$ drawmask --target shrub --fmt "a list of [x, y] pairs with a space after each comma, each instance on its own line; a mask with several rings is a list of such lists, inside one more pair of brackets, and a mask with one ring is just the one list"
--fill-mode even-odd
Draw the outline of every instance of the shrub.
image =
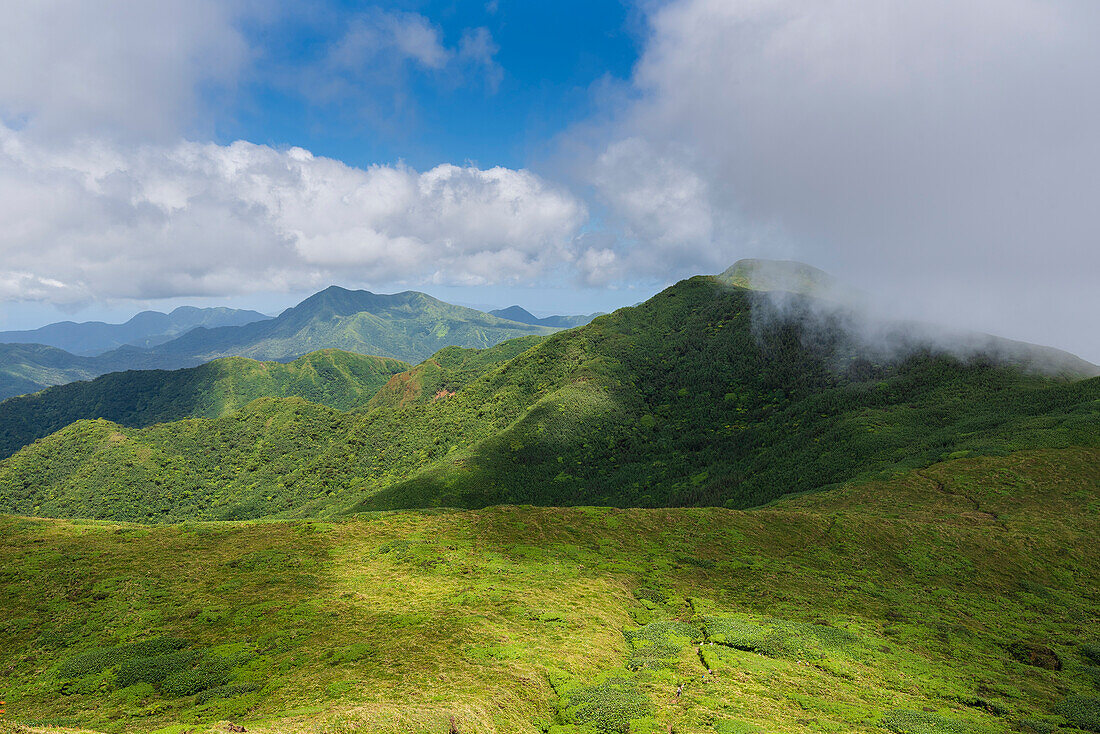
[[1072, 725], [1078, 728], [1096, 732], [1100, 732], [1100, 697], [1084, 695], [1074, 695], [1066, 698], [1057, 706], [1056, 711], [1063, 716]]
[[1017, 641], [1007, 646], [1008, 652], [1019, 662], [1036, 667], [1057, 671], [1062, 669], [1062, 662], [1058, 655], [1048, 646], [1035, 642]]
[[644, 718], [651, 713], [652, 706], [648, 696], [637, 688], [634, 682], [623, 678], [613, 677], [593, 686], [576, 688], [568, 692], [565, 698], [566, 707], [563, 714], [568, 723], [592, 726], [599, 731], [615, 734], [626, 733], [632, 719]]
[[825, 625], [800, 623], [777, 619], [765, 619], [758, 622], [740, 616], [708, 617], [703, 621], [707, 639], [717, 643], [770, 657], [790, 659], [803, 659], [822, 658], [823, 651], [832, 650], [851, 651], [858, 644], [858, 638], [846, 630]]
[[213, 700], [231, 698], [258, 690], [260, 686], [253, 684], [230, 684], [207, 689], [199, 693], [196, 699], [196, 705], [202, 705]]
[[650, 623], [636, 630], [624, 630], [623, 634], [631, 650], [631, 656], [627, 666], [634, 670], [648, 669], [653, 670], [669, 666], [671, 661], [684, 646], [701, 637], [699, 630], [689, 624], [677, 621], [665, 620]]
[[970, 731], [963, 723], [950, 717], [935, 713], [902, 709], [896, 709], [885, 715], [879, 723], [882, 727], [897, 734], [966, 734]]
[[116, 675], [116, 687], [123, 688], [142, 682], [149, 683], [159, 687], [162, 682], [190, 670], [201, 654], [194, 651], [184, 650], [151, 657], [138, 658], [120, 665]]
[[130, 664], [137, 660], [161, 655], [182, 649], [188, 645], [188, 641], [176, 638], [163, 637], [109, 648], [91, 650], [72, 657], [62, 662], [57, 671], [59, 678], [74, 678], [94, 674], [108, 668]]

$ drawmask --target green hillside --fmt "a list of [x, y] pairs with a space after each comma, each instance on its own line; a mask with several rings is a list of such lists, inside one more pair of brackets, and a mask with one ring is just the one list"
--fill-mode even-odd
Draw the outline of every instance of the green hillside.
[[551, 328], [508, 321], [476, 310], [446, 303], [425, 294], [411, 291], [390, 295], [373, 294], [367, 291], [353, 291], [333, 286], [314, 295], [273, 319], [235, 327], [195, 330], [149, 351], [150, 359], [189, 359], [204, 361], [222, 356], [237, 355], [258, 359], [284, 361], [318, 349], [332, 348], [399, 359], [413, 363], [420, 362], [446, 346], [488, 347], [511, 338], [553, 332]]
[[35, 392], [49, 386], [90, 379], [102, 373], [99, 361], [90, 357], [82, 357], [51, 347], [39, 344], [0, 343], [0, 401], [13, 396]]
[[306, 355], [290, 363], [261, 362], [239, 357], [224, 358], [193, 368], [171, 371], [153, 370], [110, 373], [88, 382], [74, 382], [0, 403], [0, 457], [6, 457], [35, 440], [50, 434], [78, 420], [102, 418], [133, 428], [186, 418], [214, 418], [235, 411], [257, 398], [294, 396], [345, 411], [364, 405], [395, 374], [411, 369], [409, 364], [400, 361], [327, 349]]
[[332, 523], [310, 521], [149, 526], [0, 517], [0, 688], [10, 733], [60, 726], [107, 732], [302, 734], [444, 734], [452, 729], [467, 734], [728, 734], [732, 733], [985, 734], [1100, 731], [1100, 546], [1100, 451], [1061, 449], [948, 461], [882, 481], [796, 498], [759, 510], [498, 507], [479, 511], [376, 513]]
[[[714, 505], [749, 508], [787, 494], [896, 473], [958, 456], [1001, 455], [1017, 450], [1100, 445], [1100, 379], [1074, 381], [1039, 375], [988, 359], [965, 361], [919, 348], [890, 361], [870, 362], [847, 332], [798, 317], [756, 325], [757, 294], [702, 276], [672, 286], [643, 305], [598, 318], [586, 326], [553, 335], [498, 365], [489, 356], [468, 361], [482, 376], [448, 386], [429, 366], [392, 379], [371, 410], [346, 413], [297, 399], [264, 398], [231, 415], [132, 429], [101, 421], [76, 423], [0, 462], [0, 509], [21, 514], [137, 520], [238, 519], [278, 516], [330, 516], [356, 510], [438, 506], [477, 507], [499, 504], [651, 506]], [[420, 384], [412, 400], [402, 396], [401, 382]]]

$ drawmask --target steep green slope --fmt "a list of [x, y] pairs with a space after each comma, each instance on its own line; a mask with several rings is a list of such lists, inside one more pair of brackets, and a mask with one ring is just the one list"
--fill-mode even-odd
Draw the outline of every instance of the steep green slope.
[[448, 398], [474, 380], [539, 343], [546, 337], [530, 336], [511, 340], [486, 349], [469, 349], [458, 347], [447, 347], [413, 368], [390, 379], [369, 402], [368, 409], [381, 408], [396, 408]]
[[177, 308], [167, 314], [153, 311], [141, 312], [122, 324], [112, 324], [101, 322], [59, 322], [31, 330], [0, 332], [0, 343], [30, 343], [51, 346], [77, 355], [91, 356], [126, 345], [141, 347], [147, 347], [166, 342], [190, 330], [201, 326], [208, 328], [240, 325], [270, 318], [260, 312], [222, 307], [200, 308], [186, 306]]
[[257, 398], [294, 396], [342, 410], [363, 406], [393, 375], [407, 371], [412, 366], [397, 360], [349, 353], [336, 350], [322, 350], [301, 357], [290, 363], [260, 362], [240, 357], [223, 358], [194, 368], [171, 371], [153, 370], [110, 373], [89, 382], [74, 382], [0, 403], [0, 457], [7, 457], [24, 446], [78, 420], [102, 418], [133, 428], [186, 418], [214, 418], [236, 410]]
[[948, 457], [1100, 443], [1100, 379], [1071, 381], [1032, 374], [988, 360], [965, 361], [919, 350], [891, 361], [870, 362], [845, 331], [791, 314], [789, 320], [754, 323], [757, 294], [701, 277], [679, 283], [642, 305], [599, 318], [589, 325], [550, 336], [448, 395], [421, 389], [418, 400], [395, 400], [364, 413], [345, 413], [297, 400], [262, 399], [224, 418], [164, 424], [137, 431], [101, 422], [78, 422], [0, 462], [0, 508], [23, 514], [124, 519], [226, 519], [443, 505], [477, 507], [500, 503], [562, 504], [754, 506], [793, 493], [931, 464]]
[[807, 496], [749, 512], [714, 509], [627, 509], [500, 507], [472, 512], [380, 513], [346, 521], [203, 524], [157, 527], [0, 517], [0, 690], [10, 727], [60, 725], [106, 732], [225, 733], [230, 722], [255, 734], [441, 734], [452, 727], [469, 734], [777, 733], [986, 734], [1096, 730], [1100, 704], [1100, 597], [1100, 453], [1095, 449], [1061, 449], [945, 462], [886, 481]]
[[284, 361], [321, 348], [332, 348], [399, 359], [414, 363], [422, 361], [445, 346], [488, 347], [508, 339], [534, 334], [549, 334], [553, 329], [503, 320], [479, 311], [446, 303], [425, 294], [411, 291], [390, 295], [373, 294], [367, 291], [352, 291], [333, 286], [314, 295], [273, 319], [237, 327], [195, 330], [149, 351], [150, 359], [205, 361], [222, 356], [237, 355], [259, 359]]

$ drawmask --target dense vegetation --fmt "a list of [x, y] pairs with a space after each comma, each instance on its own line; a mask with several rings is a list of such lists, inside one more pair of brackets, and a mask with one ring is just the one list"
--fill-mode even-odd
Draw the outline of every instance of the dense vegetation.
[[345, 411], [365, 405], [392, 375], [411, 369], [409, 364], [397, 360], [348, 353], [337, 350], [325, 350], [305, 355], [290, 363], [261, 362], [239, 357], [224, 358], [193, 368], [171, 371], [153, 370], [110, 373], [88, 382], [74, 382], [0, 403], [0, 457], [6, 457], [35, 440], [82, 419], [103, 418], [128, 427], [140, 427], [187, 418], [212, 418], [232, 413], [258, 397], [297, 397]]
[[105, 731], [209, 734], [244, 729], [255, 734], [445, 734], [453, 725], [464, 734], [667, 734], [855, 732], [861, 734], [1072, 732], [1100, 730], [1100, 545], [1100, 450], [1060, 449], [948, 461], [893, 478], [785, 500], [773, 507], [745, 512], [718, 509], [627, 509], [501, 507], [471, 512], [374, 513], [333, 523], [313, 521], [147, 526], [0, 517], [0, 698], [6, 701], [8, 727], [59, 725]]
[[761, 319], [760, 295], [701, 276], [675, 285], [647, 302], [543, 339], [505, 362], [498, 359], [524, 343], [482, 356], [457, 349], [390, 381], [370, 410], [345, 413], [298, 399], [262, 399], [222, 418], [161, 424], [138, 431], [102, 421], [76, 423], [0, 462], [0, 508], [21, 514], [142, 520], [229, 519], [340, 514], [348, 511], [436, 506], [482, 507], [502, 503], [638, 506], [696, 505], [755, 506], [785, 495], [924, 466], [947, 458], [1100, 443], [1100, 379], [1074, 381], [1045, 377], [989, 360], [966, 361], [920, 348], [871, 362], [853, 337], [839, 326], [791, 309], [784, 319]]
[[184, 306], [167, 313], [148, 311], [139, 313], [124, 323], [112, 324], [101, 322], [59, 322], [31, 330], [0, 332], [0, 343], [29, 343], [50, 346], [81, 356], [92, 356], [123, 346], [148, 347], [168, 341], [194, 328], [201, 327], [211, 328], [240, 325], [269, 318], [260, 312], [222, 307], [202, 308]]

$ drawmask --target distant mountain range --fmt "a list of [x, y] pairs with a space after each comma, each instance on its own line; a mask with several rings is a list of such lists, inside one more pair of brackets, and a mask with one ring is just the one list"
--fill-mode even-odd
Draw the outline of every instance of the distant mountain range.
[[124, 323], [114, 324], [95, 321], [78, 323], [70, 321], [59, 322], [31, 330], [0, 332], [0, 344], [40, 344], [63, 350], [78, 356], [94, 356], [124, 346], [147, 348], [169, 341], [193, 329], [200, 327], [213, 328], [227, 326], [238, 326], [271, 318], [259, 312], [221, 307], [211, 308], [200, 308], [184, 306], [167, 313], [148, 311], [139, 313]]
[[554, 328], [571, 328], [589, 323], [593, 319], [604, 313], [600, 312], [586, 315], [570, 315], [564, 316], [558, 315], [541, 318], [535, 316], [518, 305], [514, 305], [503, 309], [489, 311], [490, 315], [517, 322]]
[[[25, 340], [36, 334], [61, 343], [61, 335], [70, 334], [68, 344], [94, 351], [111, 339], [130, 338], [123, 346], [88, 357], [43, 344], [0, 344], [0, 399], [122, 370], [175, 369], [195, 366], [226, 356], [243, 356], [258, 360], [286, 362], [320, 349], [333, 349], [418, 363], [447, 346], [482, 348], [521, 336], [549, 334], [563, 327], [513, 321], [465, 307], [449, 304], [414, 290], [388, 296], [333, 286], [313, 295], [273, 319], [254, 312], [233, 312], [229, 309], [207, 309], [205, 316], [185, 309], [174, 310], [176, 329], [191, 324], [183, 333], [172, 339], [159, 335], [137, 336], [141, 324], [165, 323], [163, 319], [142, 315], [122, 325], [96, 324], [55, 324], [30, 332], [7, 332]], [[243, 323], [216, 326], [217, 320], [237, 320]]]

